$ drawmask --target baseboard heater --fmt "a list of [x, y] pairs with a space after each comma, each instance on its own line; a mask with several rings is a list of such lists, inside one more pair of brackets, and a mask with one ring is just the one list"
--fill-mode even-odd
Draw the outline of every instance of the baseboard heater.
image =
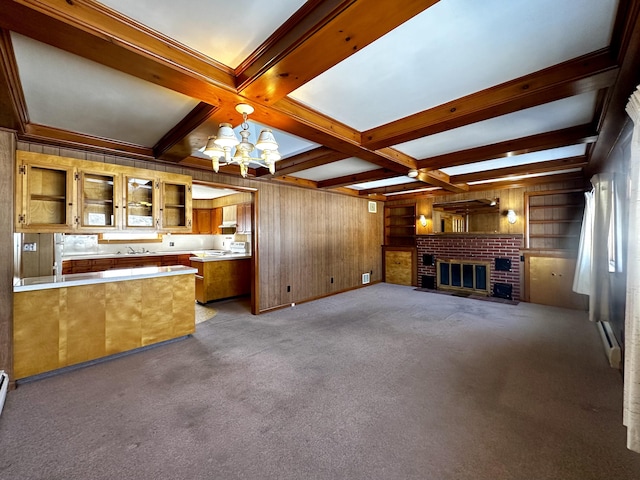
[[621, 369], [621, 349], [614, 335], [609, 322], [597, 321], [597, 327], [602, 340], [606, 355], [612, 368]]
[[8, 389], [9, 379], [8, 375], [2, 370], [0, 370], [0, 415], [2, 412], [5, 401]]

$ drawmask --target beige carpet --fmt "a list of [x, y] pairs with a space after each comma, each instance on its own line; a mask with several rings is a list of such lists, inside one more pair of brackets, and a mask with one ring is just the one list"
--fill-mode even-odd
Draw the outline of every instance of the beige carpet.
[[622, 423], [622, 386], [619, 372], [609, 367], [595, 326], [586, 319], [585, 313], [523, 303], [510, 305], [415, 291], [412, 287], [380, 284], [257, 316], [250, 315], [248, 302], [215, 302], [216, 316], [199, 324], [191, 338], [21, 386], [9, 394], [0, 422], [0, 480], [177, 480], [639, 480], [640, 456], [625, 449], [626, 433]]

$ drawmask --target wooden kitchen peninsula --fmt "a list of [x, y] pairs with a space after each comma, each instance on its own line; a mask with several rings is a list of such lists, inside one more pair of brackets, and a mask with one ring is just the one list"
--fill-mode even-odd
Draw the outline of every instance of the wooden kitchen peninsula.
[[251, 294], [251, 256], [243, 254], [227, 254], [229, 255], [196, 257], [191, 258], [191, 267], [198, 269], [195, 278], [195, 299], [202, 304], [215, 300]]
[[80, 274], [27, 278], [17, 281], [14, 288], [14, 376], [17, 380], [61, 368], [82, 363], [188, 335], [195, 331], [194, 276], [197, 270], [185, 266], [148, 267]]

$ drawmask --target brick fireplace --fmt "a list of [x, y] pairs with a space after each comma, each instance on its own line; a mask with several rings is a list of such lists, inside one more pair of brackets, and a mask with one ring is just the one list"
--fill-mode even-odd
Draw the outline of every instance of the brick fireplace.
[[489, 291], [491, 295], [519, 300], [521, 296], [521, 271], [520, 252], [523, 246], [523, 236], [519, 234], [443, 234], [423, 235], [417, 237], [418, 269], [418, 280], [421, 287], [435, 288], [436, 284], [438, 260], [442, 261], [479, 262], [487, 262], [489, 269]]

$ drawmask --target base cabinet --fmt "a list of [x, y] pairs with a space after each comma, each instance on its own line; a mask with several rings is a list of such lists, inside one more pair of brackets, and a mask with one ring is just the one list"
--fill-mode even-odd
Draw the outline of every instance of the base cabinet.
[[383, 247], [384, 274], [385, 274], [384, 282], [389, 283], [411, 286], [417, 286], [417, 251], [415, 247], [388, 247]]
[[57, 288], [14, 293], [14, 377], [19, 379], [96, 359], [190, 334], [195, 331], [195, 316], [193, 275], [189, 274]]
[[528, 295], [528, 302], [579, 310], [588, 310], [588, 296], [575, 293], [572, 289], [576, 263], [576, 259], [560, 256], [547, 256], [542, 254], [531, 255], [525, 254], [525, 295]]
[[220, 260], [204, 262], [196, 261], [192, 261], [191, 266], [198, 269], [195, 281], [195, 297], [198, 302], [203, 304], [214, 300], [245, 295], [249, 295], [251, 291], [251, 263], [249, 258], [245, 259], [240, 259]]

